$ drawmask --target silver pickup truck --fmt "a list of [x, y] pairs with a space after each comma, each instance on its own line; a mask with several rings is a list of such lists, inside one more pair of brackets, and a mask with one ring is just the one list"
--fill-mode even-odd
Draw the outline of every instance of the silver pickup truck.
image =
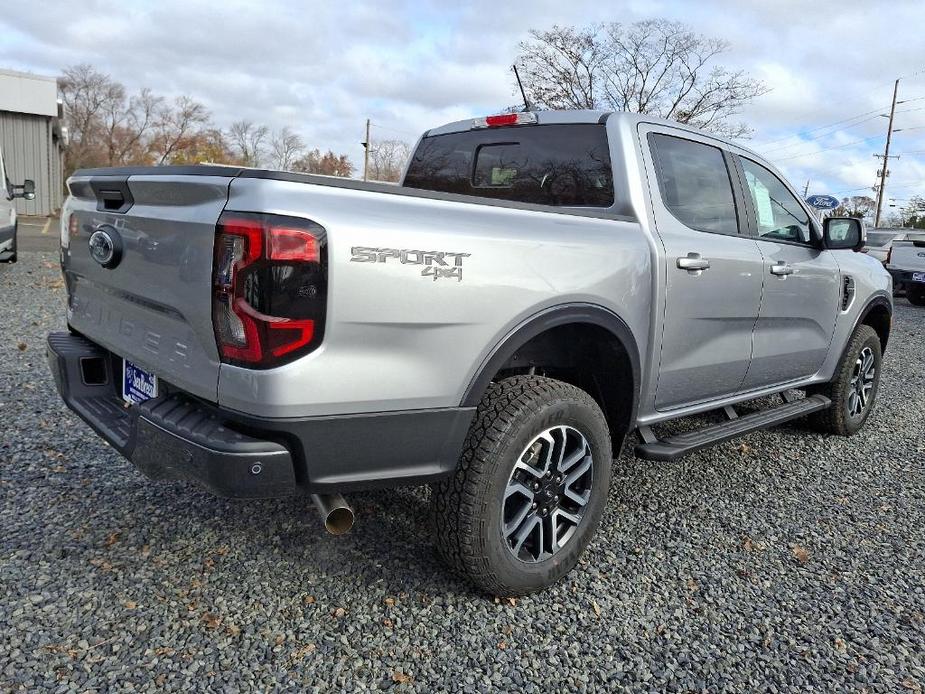
[[886, 268], [891, 275], [896, 289], [904, 288], [909, 302], [919, 306], [925, 306], [925, 231], [918, 232], [912, 231], [902, 233], [892, 241], [885, 260]]
[[[858, 431], [872, 409], [891, 324], [891, 279], [881, 264], [861, 253], [865, 235], [858, 219], [828, 219], [822, 227], [782, 176], [756, 153], [677, 123], [631, 114], [578, 111], [509, 114], [452, 123], [423, 134], [399, 186], [270, 171], [210, 166], [85, 170], [71, 176], [61, 229], [69, 331], [48, 336], [48, 359], [63, 401], [151, 478], [194, 480], [217, 494], [240, 497], [310, 494], [334, 533], [348, 529], [354, 517], [342, 494], [363, 488], [432, 484], [434, 543], [449, 564], [490, 594], [511, 595], [542, 589], [572, 570], [595, 532], [608, 496], [611, 461], [630, 433], [638, 432], [637, 456], [664, 462], [765, 427], [808, 415], [821, 430], [847, 436]], [[669, 436], [661, 423], [713, 410], [727, 414], [728, 422]], [[764, 397], [758, 410], [739, 414], [736, 404]]]
[[35, 185], [33, 180], [25, 180], [22, 185], [15, 185], [10, 181], [4, 162], [2, 149], [0, 149], [0, 262], [17, 262], [17, 233], [18, 229], [17, 216], [14, 204], [16, 198], [31, 200], [35, 198]]

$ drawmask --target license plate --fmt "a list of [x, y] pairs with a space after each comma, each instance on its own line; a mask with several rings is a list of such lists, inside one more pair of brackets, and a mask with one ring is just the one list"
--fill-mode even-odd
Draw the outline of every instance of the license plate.
[[925, 283], [925, 272], [917, 272], [912, 274], [912, 281], [917, 282], [921, 282]]
[[158, 396], [158, 381], [157, 376], [148, 372], [127, 360], [123, 360], [122, 396], [125, 401], [132, 404], [138, 404]]

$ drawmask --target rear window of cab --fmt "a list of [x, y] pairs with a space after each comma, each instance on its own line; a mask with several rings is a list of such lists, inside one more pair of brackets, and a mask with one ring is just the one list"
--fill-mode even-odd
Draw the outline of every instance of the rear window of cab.
[[404, 182], [405, 187], [555, 206], [610, 208], [614, 201], [612, 171], [605, 126], [601, 124], [555, 124], [483, 129], [424, 137], [411, 159]]

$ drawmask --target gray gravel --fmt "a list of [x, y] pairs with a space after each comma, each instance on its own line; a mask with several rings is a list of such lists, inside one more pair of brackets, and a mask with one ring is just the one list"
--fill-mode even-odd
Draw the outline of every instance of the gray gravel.
[[792, 426], [754, 435], [672, 464], [647, 463], [625, 455], [615, 463], [615, 484], [601, 531], [574, 575], [549, 592], [512, 602], [485, 599], [444, 571], [432, 552], [426, 521], [426, 489], [357, 495], [359, 522], [350, 536], [327, 537], [305, 499], [236, 503], [211, 497], [189, 485], [148, 482], [60, 404], [44, 364], [44, 335], [63, 326], [63, 290], [53, 254], [24, 253], [16, 266], [0, 266], [0, 356], [5, 367], [0, 375], [0, 496], [0, 688], [15, 690], [237, 690], [406, 688], [568, 690], [626, 687], [636, 690], [832, 691], [836, 689], [921, 692], [925, 679], [925, 311], [899, 299], [878, 405], [864, 432], [850, 440], [821, 437]]

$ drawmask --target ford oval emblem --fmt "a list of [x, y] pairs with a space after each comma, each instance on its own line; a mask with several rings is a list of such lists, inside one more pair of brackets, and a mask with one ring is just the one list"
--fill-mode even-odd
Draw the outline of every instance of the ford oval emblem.
[[122, 253], [122, 243], [120, 235], [112, 226], [104, 225], [97, 228], [91, 235], [88, 242], [90, 255], [97, 263], [106, 268], [113, 268], [120, 262]]

